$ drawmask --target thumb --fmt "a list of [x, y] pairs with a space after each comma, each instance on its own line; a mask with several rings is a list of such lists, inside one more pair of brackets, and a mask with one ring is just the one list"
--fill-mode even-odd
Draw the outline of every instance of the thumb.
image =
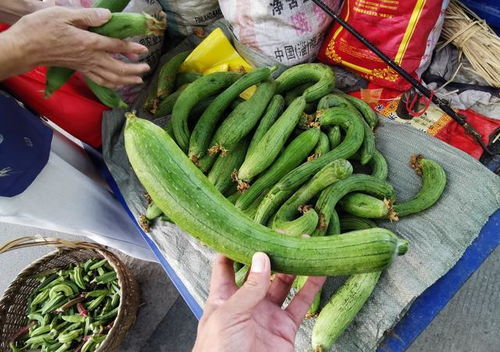
[[74, 10], [74, 13], [72, 21], [73, 24], [79, 27], [87, 28], [88, 27], [95, 27], [100, 26], [104, 24], [110, 20], [111, 14], [110, 10], [102, 8], [86, 8], [82, 9]]
[[270, 277], [271, 271], [269, 258], [265, 253], [257, 252], [253, 255], [250, 272], [246, 281], [240, 289], [226, 302], [228, 310], [236, 314], [245, 312], [250, 310], [266, 297], [270, 282]]

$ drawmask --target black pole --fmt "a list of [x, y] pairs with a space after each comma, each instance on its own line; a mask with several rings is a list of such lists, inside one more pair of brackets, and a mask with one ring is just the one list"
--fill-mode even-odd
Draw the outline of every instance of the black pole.
[[430, 99], [443, 111], [456, 121], [459, 124], [464, 127], [467, 133], [473, 137], [481, 146], [486, 153], [492, 154], [482, 140], [481, 134], [468, 124], [464, 116], [457, 113], [449, 106], [448, 102], [442, 100], [436, 96], [427, 88], [423, 85], [394, 61], [358, 32], [358, 31], [345, 21], [333, 11], [321, 0], [311, 0], [326, 12], [330, 16], [334, 19], [344, 28], [361, 42], [392, 68], [405, 79], [409, 82], [419, 91], [425, 96]]

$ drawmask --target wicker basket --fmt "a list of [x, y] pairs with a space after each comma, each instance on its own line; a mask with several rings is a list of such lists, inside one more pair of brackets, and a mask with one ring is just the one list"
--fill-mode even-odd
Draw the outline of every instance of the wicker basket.
[[33, 237], [23, 237], [0, 246], [0, 254], [15, 249], [37, 246], [52, 246], [57, 247], [57, 251], [50, 253], [33, 263], [21, 272], [9, 286], [0, 301], [0, 351], [10, 351], [9, 343], [14, 335], [29, 322], [26, 316], [27, 302], [31, 294], [36, 290], [40, 283], [34, 276], [39, 273], [56, 268], [64, 268], [71, 264], [76, 264], [84, 262], [91, 258], [101, 259], [106, 258], [117, 274], [118, 281], [121, 291], [121, 297], [118, 314], [112, 327], [109, 331], [106, 338], [95, 352], [112, 352], [117, 350], [135, 319], [139, 304], [139, 290], [138, 285], [125, 266], [116, 256], [98, 244], [85, 242], [71, 242], [53, 238]]

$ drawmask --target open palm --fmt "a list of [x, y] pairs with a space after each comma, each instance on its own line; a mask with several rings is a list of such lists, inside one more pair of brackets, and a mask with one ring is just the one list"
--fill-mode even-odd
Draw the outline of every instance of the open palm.
[[220, 351], [250, 351], [254, 352], [277, 351], [293, 351], [295, 336], [300, 325], [312, 301], [326, 279], [322, 277], [311, 277], [301, 291], [297, 293], [286, 309], [282, 309], [282, 305], [291, 287], [295, 276], [278, 273], [270, 283], [270, 264], [269, 259], [264, 253], [256, 253], [249, 276], [242, 288], [238, 289], [234, 280], [234, 274], [232, 262], [223, 256], [218, 256], [213, 269], [209, 298], [205, 307], [205, 311], [198, 328], [198, 335], [193, 351], [197, 352]]

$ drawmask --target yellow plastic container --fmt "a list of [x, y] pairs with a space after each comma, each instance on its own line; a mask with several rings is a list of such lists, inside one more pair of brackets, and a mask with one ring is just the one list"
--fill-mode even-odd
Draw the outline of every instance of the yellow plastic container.
[[[251, 72], [254, 68], [244, 60], [238, 53], [220, 28], [216, 28], [197, 46], [185, 60], [180, 69], [183, 72], [198, 72], [204, 75], [215, 72], [225, 72], [229, 71], [236, 72]], [[252, 86], [240, 94], [240, 97], [247, 100], [254, 94], [256, 87]]]
[[253, 70], [252, 66], [243, 59], [234, 48], [221, 29], [217, 28], [208, 35], [192, 52], [185, 60], [181, 67], [181, 71], [186, 72], [198, 72], [203, 74], [220, 71], [249, 72]]
[[215, 66], [212, 67], [204, 71], [203, 70], [203, 75], [206, 75], [215, 72], [228, 72], [229, 70], [229, 64], [225, 63]]

